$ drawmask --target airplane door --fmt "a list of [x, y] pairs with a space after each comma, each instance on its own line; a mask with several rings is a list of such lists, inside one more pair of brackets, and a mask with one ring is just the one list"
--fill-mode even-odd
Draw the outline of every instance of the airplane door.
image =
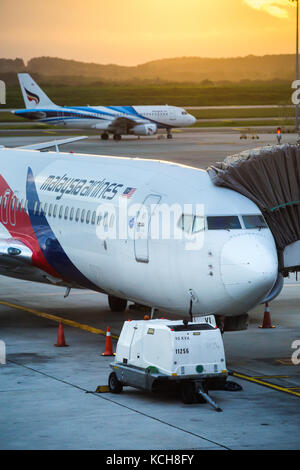
[[175, 109], [171, 107], [170, 109], [169, 107], [169, 115], [170, 121], [174, 121], [176, 120], [176, 116]]
[[149, 263], [149, 243], [150, 229], [151, 217], [155, 209], [161, 198], [161, 195], [148, 195], [141, 206], [138, 212], [136, 217], [134, 237], [134, 243], [135, 257], [137, 262]]

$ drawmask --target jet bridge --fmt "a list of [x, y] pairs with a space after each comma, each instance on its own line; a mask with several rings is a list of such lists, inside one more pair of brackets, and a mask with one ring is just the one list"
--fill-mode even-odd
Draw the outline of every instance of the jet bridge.
[[223, 162], [217, 163], [207, 169], [211, 179], [215, 185], [229, 188], [240, 193], [253, 201], [259, 208], [263, 214], [274, 237], [277, 247], [280, 273], [287, 277], [289, 272], [295, 272], [300, 271], [300, 145], [286, 145], [269, 146], [248, 150], [226, 158]]

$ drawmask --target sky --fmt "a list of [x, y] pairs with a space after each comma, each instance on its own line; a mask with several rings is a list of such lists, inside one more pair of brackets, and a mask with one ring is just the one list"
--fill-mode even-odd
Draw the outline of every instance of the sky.
[[33, 57], [47, 56], [106, 64], [135, 65], [157, 59], [187, 56], [212, 57], [232, 57], [252, 55], [295, 53], [295, 37], [296, 12], [295, 3], [290, 0], [117, 0], [86, 0], [78, 2], [74, 0], [0, 0], [0, 16], [1, 20], [0, 35], [0, 57], [11, 58], [21, 57], [26, 61]]

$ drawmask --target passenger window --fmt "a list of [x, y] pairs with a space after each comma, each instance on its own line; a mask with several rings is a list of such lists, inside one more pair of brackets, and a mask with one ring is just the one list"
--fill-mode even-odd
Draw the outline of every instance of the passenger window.
[[48, 208], [48, 204], [46, 203], [45, 202], [43, 213], [44, 211], [44, 215], [48, 214], [47, 213]]
[[33, 210], [33, 214], [35, 215], [37, 211], [38, 203], [39, 202], [35, 202]]
[[267, 224], [263, 216], [261, 215], [246, 215], [244, 216], [243, 217], [243, 221], [246, 229], [255, 229], [268, 228]]
[[91, 211], [90, 210], [87, 212], [86, 219], [86, 223], [89, 224], [91, 215]]
[[68, 218], [69, 209], [68, 205], [65, 209], [64, 218], [66, 221]]
[[93, 211], [92, 216], [91, 222], [94, 226], [96, 219], [96, 211]]
[[40, 203], [39, 206], [38, 215], [41, 216], [43, 211], [42, 210], [42, 203]]
[[76, 214], [75, 221], [78, 222], [79, 221], [80, 213], [80, 209], [77, 209]]
[[207, 222], [208, 230], [226, 230], [237, 229], [241, 229], [241, 225], [238, 216], [210, 216], [208, 217], [207, 218]]
[[52, 215], [53, 206], [54, 205], [50, 204], [48, 212], [48, 216], [51, 217]]
[[55, 204], [54, 206], [53, 213], [53, 217], [56, 217], [57, 211], [58, 206]]
[[28, 200], [25, 200], [25, 204], [24, 209], [27, 213], [28, 211]]
[[72, 221], [74, 217], [74, 209], [72, 206], [70, 213], [70, 221]]
[[102, 217], [101, 213], [100, 215], [98, 215], [97, 221], [97, 225], [100, 225], [101, 223]]
[[81, 213], [81, 222], [83, 223], [85, 219], [85, 212], [86, 212], [84, 208]]
[[63, 206], [60, 206], [59, 214], [59, 218], [62, 218], [63, 212]]

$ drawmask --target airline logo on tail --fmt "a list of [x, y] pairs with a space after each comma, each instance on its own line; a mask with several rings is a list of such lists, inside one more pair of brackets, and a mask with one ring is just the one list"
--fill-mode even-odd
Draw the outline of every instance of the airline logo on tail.
[[37, 104], [41, 101], [40, 100], [38, 96], [38, 95], [35, 94], [29, 91], [25, 88], [25, 90], [27, 97], [29, 101], [34, 101], [36, 105]]

